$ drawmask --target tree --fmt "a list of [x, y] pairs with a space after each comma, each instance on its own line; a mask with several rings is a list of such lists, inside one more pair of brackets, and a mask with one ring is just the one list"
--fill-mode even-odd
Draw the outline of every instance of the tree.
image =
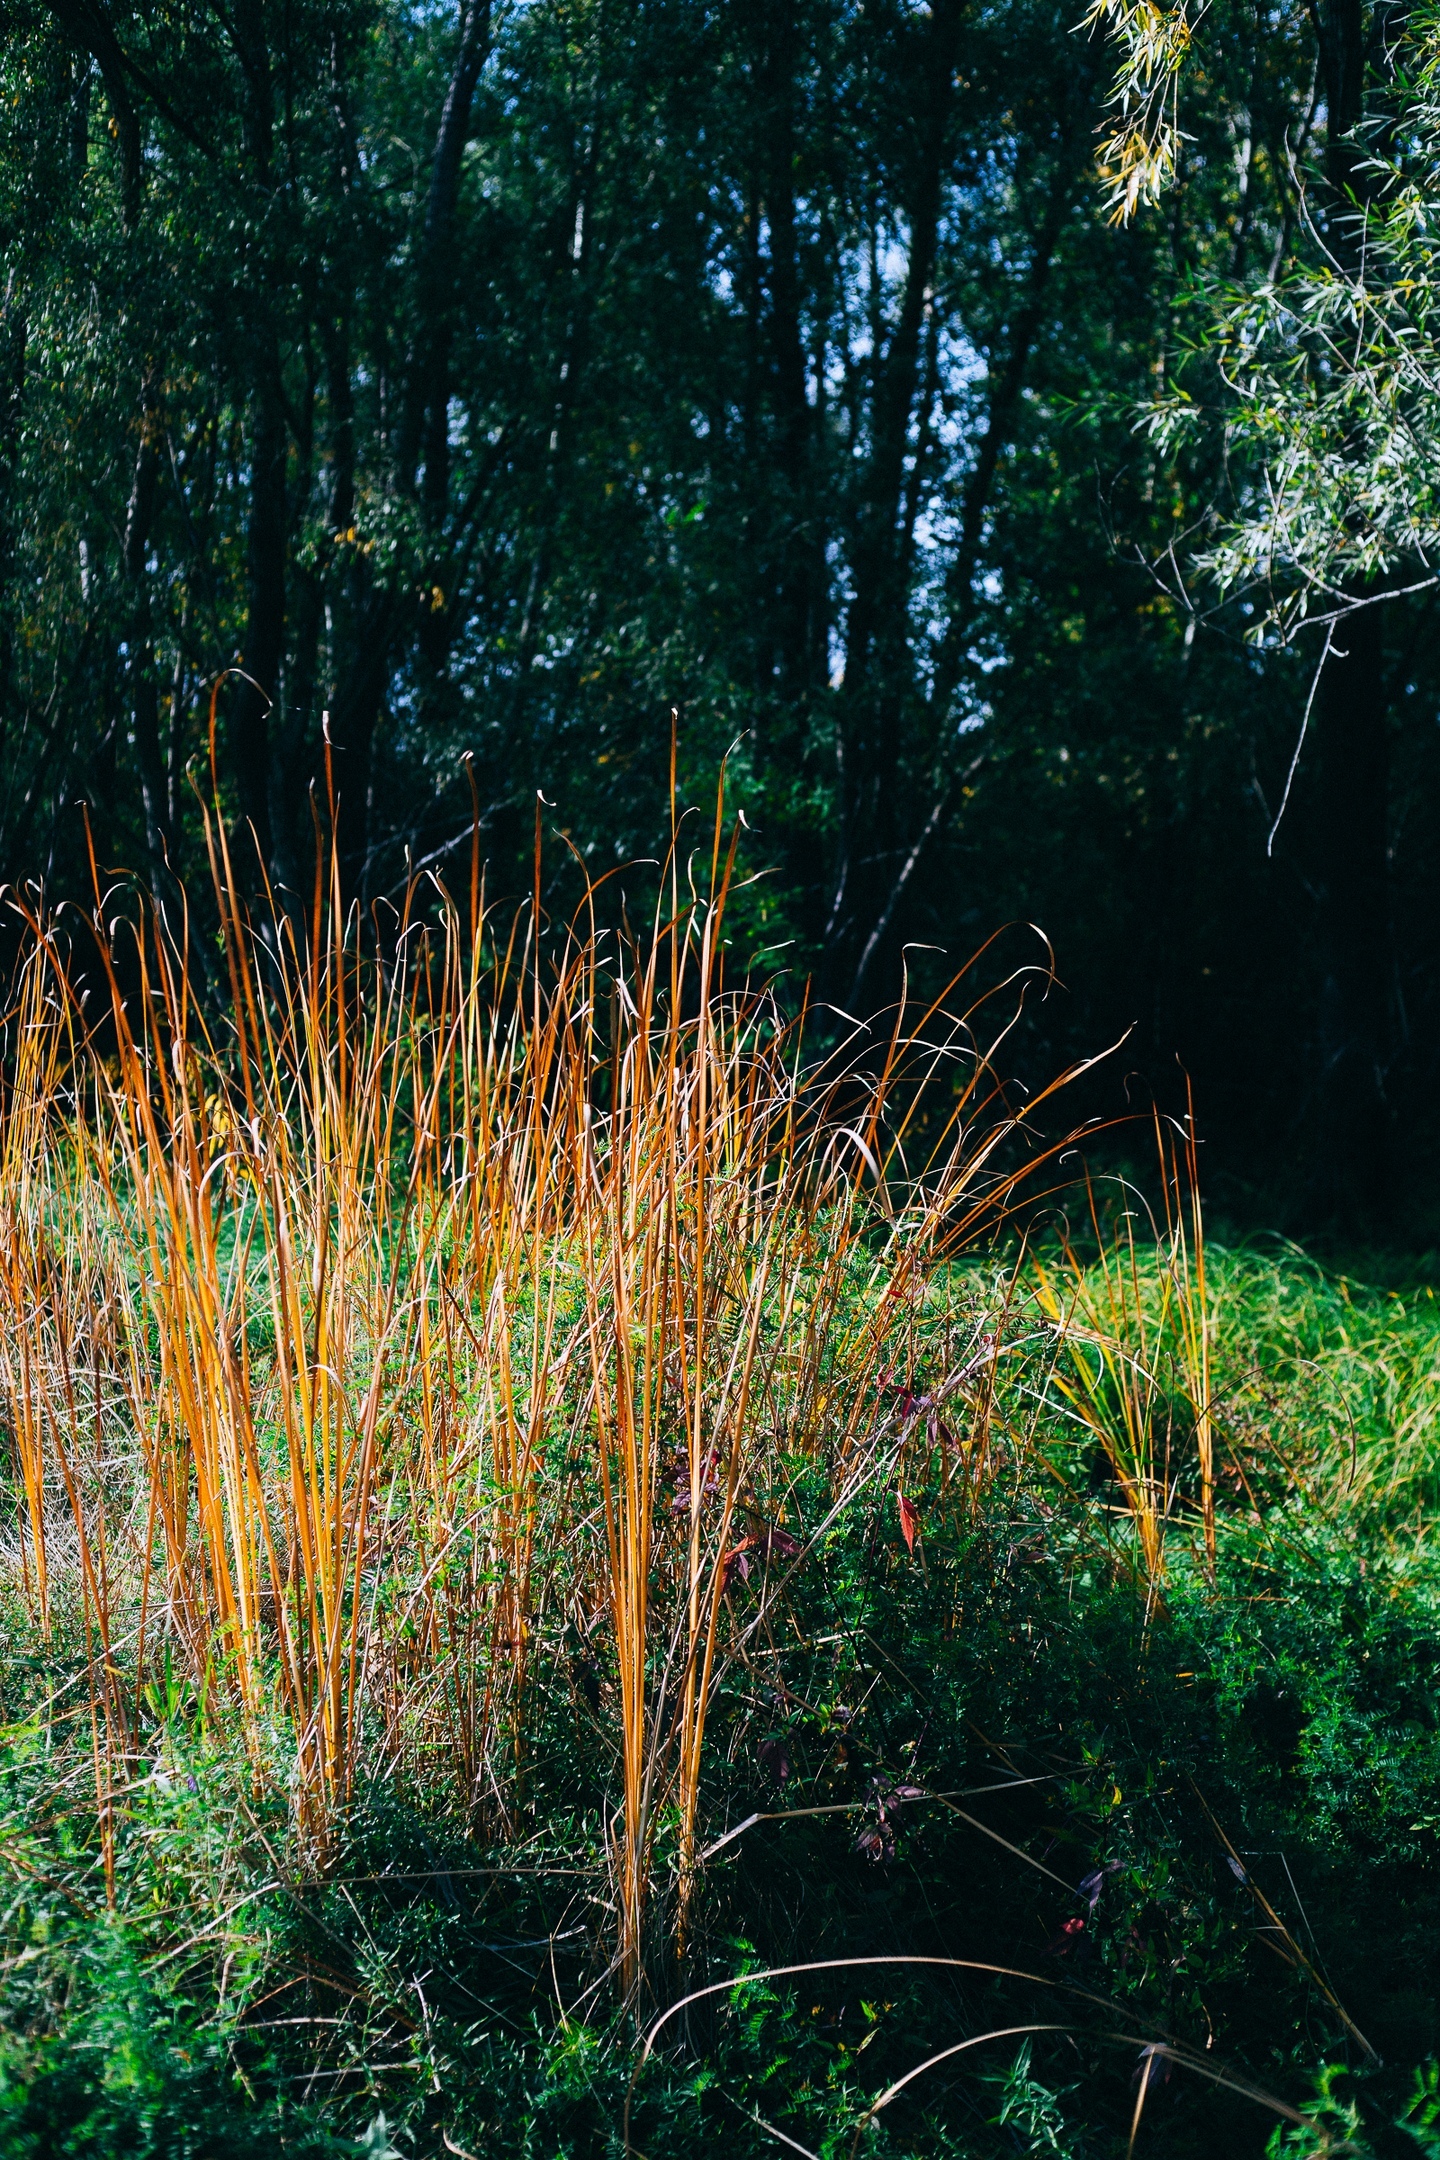
[[[1212, 294], [1200, 355], [1213, 363], [1222, 395], [1209, 414], [1223, 425], [1236, 487], [1232, 503], [1195, 561], [1225, 596], [1261, 597], [1255, 639], [1288, 642], [1307, 628], [1320, 640], [1300, 734], [1315, 735], [1314, 875], [1320, 957], [1313, 1131], [1317, 1198], [1327, 1211], [1351, 1220], [1383, 1215], [1390, 1201], [1393, 1106], [1387, 1095], [1398, 1045], [1389, 854], [1390, 707], [1382, 605], [1432, 584], [1434, 486], [1425, 465], [1435, 443], [1431, 170], [1437, 141], [1436, 14], [1336, 0], [1313, 16], [1324, 164], [1307, 189], [1295, 171], [1298, 264], [1285, 275], [1282, 254], [1251, 288]], [[1163, 189], [1178, 137], [1173, 97], [1191, 39], [1183, 9], [1159, 26], [1114, 9], [1127, 56], [1116, 94], [1122, 122], [1110, 147], [1120, 214]], [[1198, 402], [1172, 394], [1149, 415], [1157, 439], [1171, 450], [1201, 417]]]
[[1288, 152], [1315, 120], [1306, 22], [1230, 9], [1187, 83], [1171, 188], [1122, 227], [1109, 226], [1091, 168], [1105, 53], [1048, 0], [927, 9], [912, 0], [547, 1], [494, 14], [362, 0], [252, 0], [248, 12], [177, 0], [163, 13], [97, 0], [73, 16], [21, 0], [0, 66], [0, 206], [9, 276], [0, 398], [0, 867], [85, 891], [81, 795], [103, 865], [198, 869], [187, 769], [207, 785], [211, 684], [221, 794], [254, 827], [270, 873], [304, 901], [313, 815], [336, 784], [351, 892], [378, 901], [418, 862], [442, 875], [469, 840], [473, 778], [494, 895], [528, 885], [538, 789], [584, 859], [603, 868], [664, 843], [671, 711], [678, 710], [682, 790], [707, 794], [724, 756], [766, 878], [746, 888], [729, 920], [745, 951], [783, 951], [838, 1004], [881, 1005], [903, 977], [931, 981], [1010, 916], [1055, 928], [1071, 996], [1033, 1009], [1029, 1053], [1044, 1061], [1142, 1024], [1134, 1054], [1167, 1069], [1182, 1047], [1205, 1100], [1262, 1161], [1268, 1144], [1239, 1061], [1262, 1043], [1268, 1095], [1294, 1093], [1298, 996], [1272, 988], [1293, 897], [1266, 865], [1256, 786], [1287, 761], [1305, 688], [1235, 644], [1188, 638], [1186, 610], [1139, 571], [1220, 492], [1220, 439], [1135, 440], [1127, 416], [1170, 367], [1187, 280], [1263, 273], [1300, 230]]

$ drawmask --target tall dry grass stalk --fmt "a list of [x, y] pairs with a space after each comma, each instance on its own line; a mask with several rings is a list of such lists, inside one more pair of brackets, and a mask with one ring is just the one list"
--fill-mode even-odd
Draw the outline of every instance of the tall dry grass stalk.
[[[619, 1973], [631, 1998], [640, 1992], [661, 1880], [682, 1943], [696, 1879], [708, 1718], [721, 1668], [836, 1510], [892, 1475], [903, 1423], [884, 1406], [931, 1269], [995, 1216], [1045, 1151], [1003, 1154], [1035, 1112], [1008, 1113], [964, 1017], [937, 1005], [813, 1064], [773, 994], [725, 981], [724, 934], [736, 853], [718, 812], [700, 885], [689, 885], [677, 836], [647, 924], [606, 930], [594, 888], [570, 924], [548, 925], [537, 897], [507, 925], [487, 915], [477, 852], [467, 896], [417, 878], [392, 919], [346, 906], [337, 852], [324, 847], [306, 904], [248, 903], [223, 822], [208, 813], [215, 960], [200, 968], [190, 919], [132, 892], [101, 893], [84, 935], [20, 897], [26, 937], [7, 1026], [0, 1150], [0, 1387], [17, 1477], [16, 1580], [41, 1633], [56, 1627], [60, 1584], [87, 1642], [99, 1809], [143, 1747], [147, 1682], [172, 1667], [247, 1753], [256, 1782], [289, 1782], [303, 1847], [323, 1867], [360, 1780], [390, 1774], [451, 1798], [492, 1835], [505, 1835], [523, 1799], [530, 1696], [565, 1673], [560, 1640], [592, 1645], [618, 1766], [609, 1824]], [[824, 1470], [829, 1513], [802, 1523], [790, 1497], [797, 1462]], [[727, 1592], [740, 1565], [757, 1568], [765, 1592], [742, 1623]]]

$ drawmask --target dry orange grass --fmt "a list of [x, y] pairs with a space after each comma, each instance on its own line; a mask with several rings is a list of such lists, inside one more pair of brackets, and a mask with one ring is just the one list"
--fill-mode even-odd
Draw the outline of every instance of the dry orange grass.
[[[1015, 1151], [1044, 1097], [1011, 1114], [962, 1014], [902, 1012], [890, 1034], [807, 1064], [800, 1027], [767, 991], [725, 982], [724, 933], [736, 851], [717, 814], [697, 888], [673, 847], [646, 926], [605, 932], [593, 890], [569, 926], [548, 926], [537, 901], [501, 931], [485, 914], [478, 857], [463, 899], [419, 880], [384, 924], [346, 908], [333, 852], [324, 851], [306, 907], [247, 906], [222, 822], [206, 817], [223, 980], [204, 997], [186, 919], [146, 902], [101, 899], [86, 936], [88, 995], [59, 926], [32, 903], [6, 1031], [0, 1155], [0, 1389], [21, 1492], [12, 1559], [35, 1628], [48, 1635], [61, 1608], [83, 1622], [101, 1833], [141, 1744], [146, 1677], [173, 1661], [248, 1754], [254, 1780], [288, 1783], [302, 1846], [323, 1867], [359, 1778], [393, 1774], [443, 1796], [503, 1837], [524, 1775], [527, 1691], [541, 1683], [534, 1646], [547, 1626], [604, 1647], [619, 1769], [609, 1826], [618, 1970], [631, 1997], [641, 1988], [663, 1824], [667, 1910], [683, 1938], [702, 1832], [706, 1722], [719, 1677], [836, 1512], [894, 1479], [906, 1420], [885, 1406], [932, 1269], [997, 1215], [1048, 1150]], [[798, 1460], [825, 1465], [830, 1515], [800, 1523], [785, 1484]], [[724, 1592], [742, 1553], [765, 1587], [741, 1623]]]

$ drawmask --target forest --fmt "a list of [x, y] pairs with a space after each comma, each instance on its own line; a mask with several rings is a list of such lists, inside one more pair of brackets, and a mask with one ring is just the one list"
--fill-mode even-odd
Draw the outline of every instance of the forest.
[[1440, 1368], [1433, 1105], [1440, 1065], [1440, 7], [1430, 0], [702, 0], [4, 0], [0, 112], [0, 2156], [639, 2159], [797, 2152], [812, 2160], [1440, 2157]]
[[[1176, 1109], [1176, 1059], [1199, 1088], [1216, 1189], [1246, 1222], [1365, 1229], [1428, 1192], [1424, 1105], [1435, 1067], [1435, 656], [1425, 566], [1428, 329], [1419, 297], [1348, 387], [1385, 409], [1374, 414], [1376, 471], [1357, 483], [1376, 554], [1345, 587], [1347, 507], [1336, 494], [1332, 447], [1287, 400], [1320, 387], [1286, 372], [1326, 307], [1313, 293], [1297, 335], [1244, 320], [1245, 296], [1326, 264], [1315, 224], [1338, 159], [1364, 162], [1332, 122], [1338, 66], [1355, 125], [1397, 111], [1394, 83], [1415, 71], [1399, 14], [1215, 14], [1176, 86], [1181, 130], [1172, 183], [1118, 223], [1095, 163], [1117, 77], [1105, 18], [1088, 26], [1042, 6], [675, 5], [463, 12], [289, 6], [137, 11], [8, 7], [0, 341], [0, 868], [62, 898], [92, 890], [80, 803], [101, 864], [191, 879], [200, 859], [192, 775], [219, 694], [219, 787], [276, 881], [306, 887], [327, 726], [341, 800], [347, 884], [363, 905], [403, 888], [408, 868], [464, 856], [473, 786], [495, 895], [528, 890], [536, 798], [590, 868], [664, 852], [672, 711], [686, 799], [707, 800], [727, 753], [761, 878], [746, 903], [745, 935], [847, 1011], [884, 1005], [908, 948], [958, 962], [1006, 923], [1035, 923], [1053, 941], [1057, 993], [1033, 1013], [1035, 1072], [1130, 1033], [1121, 1068]], [[1335, 655], [1279, 831], [1270, 839], [1324, 633], [1308, 579], [1347, 589], [1394, 593]], [[1264, 538], [1259, 500], [1276, 473], [1300, 504], [1295, 529]], [[1422, 168], [1429, 92], [1416, 90], [1408, 152]]]

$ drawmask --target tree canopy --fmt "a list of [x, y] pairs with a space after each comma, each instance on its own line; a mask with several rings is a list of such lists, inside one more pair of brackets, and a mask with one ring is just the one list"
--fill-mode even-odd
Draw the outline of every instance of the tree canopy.
[[[1200, 29], [1159, 14], [1150, 50], [1130, 14], [1028, 0], [458, 0], [10, 0], [0, 112], [0, 742], [0, 870], [86, 891], [85, 803], [98, 860], [165, 881], [194, 873], [201, 846], [189, 775], [215, 773], [276, 882], [303, 891], [328, 757], [353, 895], [368, 905], [467, 846], [476, 805], [494, 893], [525, 889], [537, 803], [593, 869], [654, 851], [666, 831], [672, 725], [684, 793], [704, 797], [724, 760], [750, 829], [738, 938], [845, 1008], [875, 1006], [1017, 919], [1049, 933], [1065, 984], [1031, 1014], [1037, 1057], [1133, 1033], [1124, 1056], [1164, 1091], [1183, 1058], [1223, 1161], [1242, 1178], [1286, 1180], [1300, 1139], [1333, 1150], [1350, 1109], [1313, 1119], [1336, 1055], [1334, 901], [1322, 893], [1346, 788], [1307, 756], [1267, 856], [1317, 655], [1266, 633], [1267, 600], [1233, 575], [1224, 607], [1202, 559], [1237, 545], [1267, 456], [1260, 404], [1244, 442], [1222, 371], [1246, 336], [1299, 352], [1272, 295], [1327, 276], [1319, 239], [1369, 154], [1355, 130], [1393, 107], [1409, 49], [1393, 12], [1214, 1]], [[1399, 1131], [1435, 1066], [1436, 659], [1432, 606], [1422, 592], [1389, 604], [1367, 659], [1382, 740], [1379, 861], [1362, 942], [1385, 1009], [1365, 1020], [1372, 1126]], [[1174, 428], [1176, 366], [1230, 288], [1228, 361], [1205, 329], [1180, 381], [1193, 426]], [[1110, 26], [1131, 40], [1117, 108]]]

